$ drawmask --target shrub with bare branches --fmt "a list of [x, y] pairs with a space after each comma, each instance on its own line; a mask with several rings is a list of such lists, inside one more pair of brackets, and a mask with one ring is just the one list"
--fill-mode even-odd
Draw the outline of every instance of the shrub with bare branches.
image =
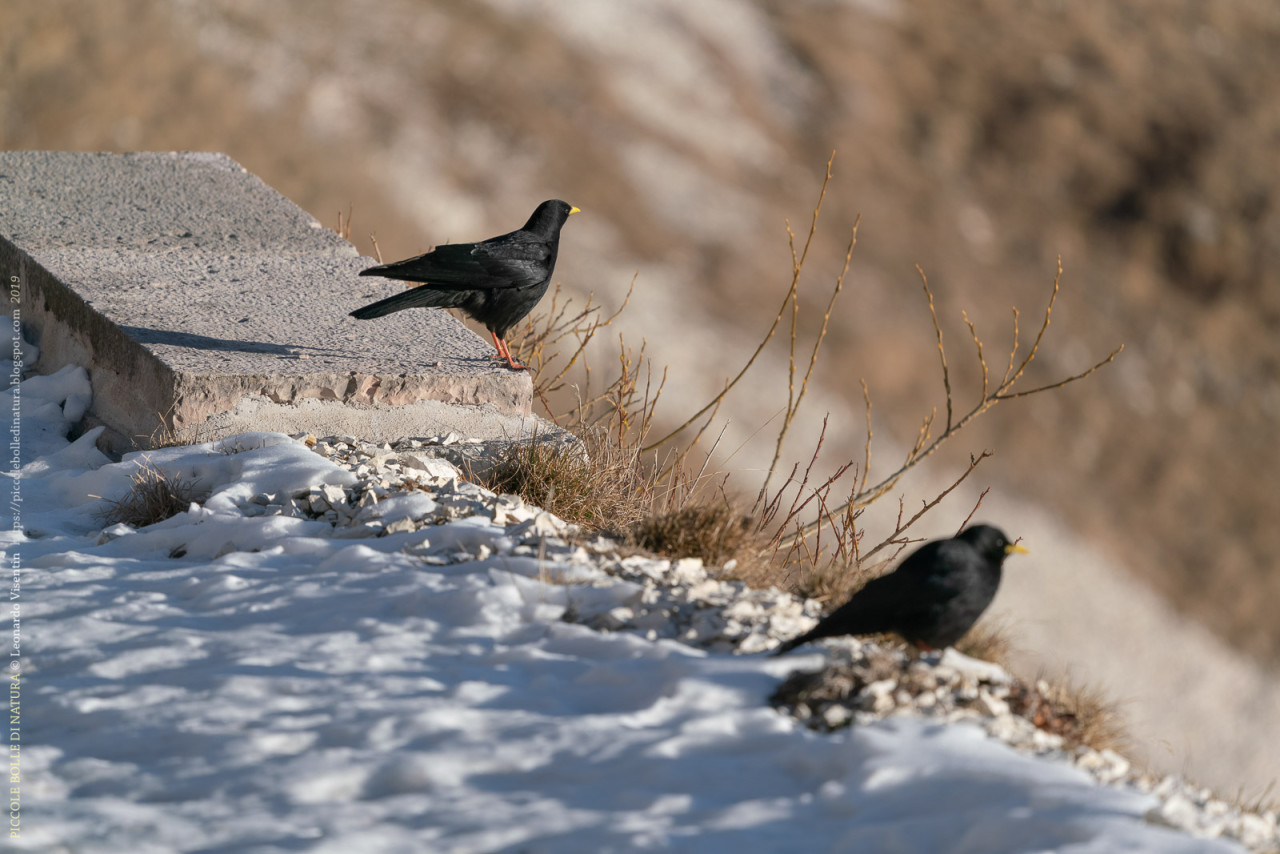
[[[561, 453], [554, 467], [546, 453], [524, 445], [513, 452], [531, 469], [541, 469], [543, 480], [536, 485], [506, 484], [534, 502], [552, 500], [572, 518], [592, 527], [626, 531], [631, 542], [664, 554], [697, 553], [716, 563], [735, 561], [735, 574], [753, 583], [774, 583], [808, 595], [842, 599], [913, 541], [908, 530], [971, 476], [991, 452], [980, 450], [950, 484], [909, 513], [901, 497], [893, 527], [868, 541], [861, 523], [865, 510], [897, 488], [902, 478], [998, 403], [1058, 389], [1085, 378], [1116, 358], [1122, 346], [1080, 373], [1031, 388], [1018, 387], [1030, 364], [1040, 354], [1060, 290], [1062, 269], [1060, 261], [1041, 323], [1029, 349], [1021, 353], [1019, 313], [1015, 307], [1007, 364], [996, 382], [977, 328], [963, 311], [981, 378], [981, 390], [972, 406], [959, 406], [933, 292], [923, 271], [918, 271], [935, 335], [944, 393], [945, 420], [939, 424], [937, 406], [929, 411], [902, 463], [872, 482], [871, 392], [863, 379], [866, 427], [862, 460], [846, 462], [825, 473], [815, 471], [828, 426], [826, 419], [814, 451], [803, 471], [797, 463], [779, 486], [772, 486], [789, 434], [807, 394], [857, 246], [858, 220], [852, 225], [846, 250], [811, 342], [802, 343], [800, 285], [831, 179], [832, 155], [802, 244], [786, 222], [793, 269], [780, 307], [745, 363], [711, 399], [674, 427], [655, 437], [656, 411], [670, 369], [655, 372], [642, 347], [635, 351], [619, 336], [617, 373], [599, 389], [589, 358], [589, 345], [611, 326], [630, 301], [635, 280], [618, 310], [606, 315], [591, 295], [579, 309], [556, 288], [548, 310], [529, 318], [511, 338], [519, 357], [538, 368], [534, 388], [549, 418], [584, 437], [591, 451], [584, 457]], [[697, 452], [724, 401], [759, 360], [785, 320], [789, 321], [787, 399], [765, 477], [751, 505], [738, 498], [729, 475], [707, 470], [719, 439], [706, 452]], [[729, 534], [751, 547], [725, 550], [718, 544]], [[568, 509], [576, 492], [583, 507], [600, 501], [600, 512]], [[554, 487], [549, 485], [551, 469], [559, 469]]]

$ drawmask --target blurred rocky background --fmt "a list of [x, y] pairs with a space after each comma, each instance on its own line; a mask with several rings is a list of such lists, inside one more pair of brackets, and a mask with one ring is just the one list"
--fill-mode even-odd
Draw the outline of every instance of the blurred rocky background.
[[[955, 475], [973, 451], [996, 450], [972, 481], [994, 487], [980, 515], [1026, 537], [1034, 555], [1009, 564], [1005, 616], [1026, 665], [1099, 682], [1130, 711], [1140, 756], [1227, 789], [1259, 790], [1275, 779], [1279, 738], [1280, 446], [1272, 439], [1280, 419], [1280, 7], [1270, 0], [1068, 2], [1064, 0], [608, 0], [169, 0], [7, 0], [0, 30], [0, 146], [24, 149], [225, 151], [333, 228], [350, 213], [353, 243], [372, 255], [371, 232], [387, 261], [516, 228], [542, 198], [562, 197], [584, 209], [565, 229], [557, 280], [614, 308], [636, 274], [636, 295], [620, 324], [671, 375], [664, 410], [677, 421], [714, 394], [745, 359], [774, 314], [792, 272], [784, 219], [803, 237], [831, 151], [835, 170], [802, 286], [806, 336], [814, 331], [858, 213], [858, 244], [805, 420], [793, 429], [789, 458], [808, 459], [823, 414], [831, 412], [826, 457], [860, 459], [864, 433], [860, 378], [870, 383], [879, 443], [872, 474], [887, 473], [942, 393], [933, 333], [914, 264], [928, 272], [949, 345], [959, 407], [979, 394], [962, 308], [974, 320], [995, 363], [1006, 358], [1011, 305], [1022, 309], [1024, 334], [1039, 321], [1061, 255], [1063, 292], [1031, 383], [1079, 372], [1123, 342], [1123, 356], [1093, 377], [1058, 392], [1000, 405], [900, 489], [912, 503]], [[786, 398], [784, 348], [729, 401], [723, 461], [754, 490]], [[972, 506], [976, 491], [939, 512], [927, 533], [952, 531]], [[353, 281], [353, 307], [372, 286]], [[301, 301], [299, 311], [337, 310]]]

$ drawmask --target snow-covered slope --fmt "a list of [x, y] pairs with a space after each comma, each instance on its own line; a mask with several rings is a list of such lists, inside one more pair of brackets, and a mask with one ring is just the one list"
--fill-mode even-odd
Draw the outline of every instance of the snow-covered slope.
[[[458, 487], [406, 494], [360, 508], [360, 524], [345, 526], [271, 510], [271, 499], [326, 484], [349, 485], [354, 476], [284, 435], [260, 434], [147, 454], [154, 466], [196, 481], [209, 497], [185, 513], [137, 531], [97, 520], [103, 500], [124, 494], [137, 460], [111, 464], [93, 447], [93, 431], [71, 443], [62, 439], [89, 392], [84, 371], [71, 369], [21, 385], [23, 461], [19, 526], [0, 535], [5, 561], [20, 560], [22, 829], [5, 850], [100, 852], [600, 852], [656, 849], [705, 852], [854, 851], [957, 852], [1043, 851], [1238, 852], [1234, 844], [1196, 839], [1144, 820], [1156, 798], [1098, 784], [1071, 765], [1028, 758], [971, 726], [900, 717], [831, 734], [813, 733], [765, 702], [797, 660], [716, 653], [632, 632], [603, 632], [566, 620], [566, 611], [605, 610], [635, 594], [635, 585], [604, 574], [586, 548], [543, 559], [532, 544], [547, 516], [519, 506], [498, 516], [471, 513]], [[394, 522], [425, 517], [441, 522], [424, 528]]]

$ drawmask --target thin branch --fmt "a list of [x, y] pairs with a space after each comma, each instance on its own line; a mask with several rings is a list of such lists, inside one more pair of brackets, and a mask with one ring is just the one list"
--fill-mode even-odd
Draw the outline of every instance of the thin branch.
[[986, 360], [984, 358], [982, 342], [977, 333], [975, 325], [969, 319], [966, 312], [962, 310], [962, 318], [968, 327], [976, 347], [978, 360], [981, 366], [982, 378], [982, 392], [981, 399], [985, 400], [988, 395], [989, 387], [989, 372]]
[[976, 514], [986, 496], [989, 492], [991, 487], [989, 486], [983, 489], [971, 511], [957, 529], [956, 536], [965, 529]]
[[793, 304], [792, 334], [790, 348], [789, 396], [787, 409], [782, 426], [776, 438], [774, 454], [756, 499], [755, 508], [759, 507], [764, 500], [781, 455], [788, 431], [805, 397], [827, 333], [835, 304], [843, 288], [857, 240], [857, 231], [861, 216], [855, 219], [841, 272], [837, 277], [823, 316], [821, 326], [815, 338], [808, 365], [798, 394], [794, 393], [796, 322], [795, 305]]
[[[1044, 319], [1030, 351], [1014, 371], [1013, 367], [1017, 347], [1018, 327], [1017, 322], [1018, 314], [1015, 309], [1014, 342], [1010, 357], [1010, 369], [998, 387], [988, 391], [976, 405], [957, 420], [948, 417], [948, 427], [930, 442], [929, 438], [933, 415], [926, 418], [915, 443], [906, 460], [899, 468], [874, 485], [858, 491], [850, 500], [850, 506], [859, 507], [867, 506], [892, 489], [905, 474], [937, 451], [941, 446], [975, 419], [1000, 402], [1059, 388], [1086, 377], [1115, 359], [1123, 349], [1123, 345], [1088, 369], [1059, 381], [1025, 391], [1014, 391], [1013, 387], [1037, 353], [1051, 319], [1051, 315], [1059, 289], [1062, 270], [1059, 261]], [[930, 310], [938, 337], [940, 354], [942, 354], [942, 341], [931, 293], [925, 280], [925, 290], [929, 297]], [[949, 376], [943, 354], [944, 384], [947, 391], [949, 409], [951, 402]], [[985, 377], [987, 373], [985, 357], [979, 350], [979, 360]], [[802, 532], [806, 533], [813, 527], [811, 522]]]
[[1013, 365], [1019, 345], [1019, 339], [1020, 329], [1019, 325], [1020, 313], [1016, 306], [1011, 307], [1013, 319], [1012, 346], [1010, 350], [1008, 366], [1001, 382], [1002, 387], [1007, 385], [1013, 372]]
[[[828, 161], [824, 179], [820, 189], [818, 200], [813, 212], [810, 230], [801, 253], [797, 256], [794, 249], [794, 243], [792, 239], [793, 273], [792, 282], [768, 331], [746, 363], [718, 395], [676, 428], [664, 436], [641, 449], [645, 453], [666, 443], [681, 433], [714, 407], [732, 390], [752, 366], [774, 335], [788, 306], [795, 298], [798, 288], [800, 273], [808, 254], [816, 230], [819, 215], [831, 177], [831, 169], [835, 154], [834, 151]], [[788, 234], [792, 233], [788, 222]]]
[[1042, 339], [1050, 324], [1051, 316], [1059, 291], [1059, 285], [1063, 271], [1061, 256], [1058, 256], [1057, 269], [1053, 282], [1052, 291], [1045, 312], [1044, 319], [1030, 350], [1027, 355], [1011, 378], [1001, 385], [1006, 387], [1017, 381], [1036, 356]]
[[1010, 400], [1031, 395], [1058, 388], [1087, 377], [1105, 365], [1113, 361], [1124, 349], [1123, 343], [1115, 349], [1106, 357], [1086, 370], [1080, 373], [1056, 382], [1028, 390], [1008, 393], [999, 393], [994, 396], [994, 400]]
[[979, 456], [975, 457], [971, 455], [968, 467], [952, 484], [942, 491], [930, 501], [924, 503], [920, 510], [904, 523], [901, 522], [901, 511], [899, 515], [899, 521], [893, 533], [881, 543], [863, 555], [862, 559], [865, 561], [887, 546], [895, 543], [899, 537], [930, 510], [938, 504], [964, 481], [968, 478], [981, 462], [992, 455], [990, 451], [984, 450]]
[[865, 405], [866, 433], [866, 441], [864, 447], [864, 459], [860, 481], [856, 487], [855, 492], [863, 490], [870, 470], [871, 454], [871, 447], [873, 434], [871, 416], [872, 403], [869, 393], [869, 387], [865, 379], [860, 379], [863, 392]]
[[934, 298], [924, 271], [920, 266], [916, 264], [916, 269], [921, 279], [924, 291], [927, 297], [930, 314], [936, 336], [941, 365], [946, 398], [947, 418], [945, 432], [951, 430], [953, 417], [953, 404], [951, 387], [948, 368], [943, 341], [943, 334], [938, 319], [934, 303]]

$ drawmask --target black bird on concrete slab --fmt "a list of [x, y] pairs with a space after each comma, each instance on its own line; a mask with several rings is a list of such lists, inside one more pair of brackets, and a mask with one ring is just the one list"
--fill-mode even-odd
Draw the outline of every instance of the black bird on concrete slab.
[[531, 312], [548, 288], [557, 257], [560, 232], [567, 218], [580, 210], [563, 201], [551, 200], [541, 203], [521, 229], [480, 242], [442, 245], [428, 253], [398, 262], [367, 268], [359, 274], [425, 283], [351, 312], [356, 319], [370, 319], [414, 307], [459, 308], [490, 331], [499, 356], [514, 370], [528, 369], [513, 359], [504, 338], [509, 330]]
[[818, 639], [837, 636], [895, 633], [922, 650], [941, 649], [952, 645], [970, 630], [993, 600], [1001, 578], [1003, 560], [1010, 554], [1027, 552], [1026, 548], [1008, 540], [1000, 530], [985, 524], [969, 527], [954, 538], [928, 542], [908, 556], [896, 570], [872, 580], [807, 633], [783, 644], [774, 654], [779, 655]]

